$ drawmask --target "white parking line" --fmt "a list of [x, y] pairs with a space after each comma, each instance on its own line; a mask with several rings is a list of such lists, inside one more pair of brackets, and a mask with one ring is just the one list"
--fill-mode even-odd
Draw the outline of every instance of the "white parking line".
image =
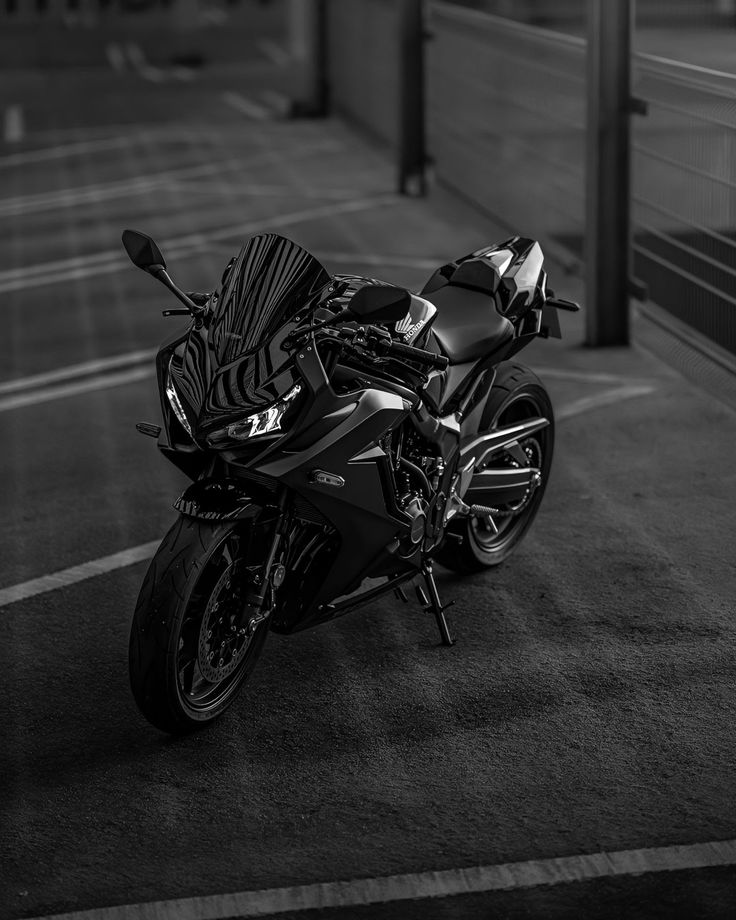
[[264, 55], [279, 67], [286, 67], [291, 61], [291, 56], [289, 52], [273, 41], [268, 39], [262, 39], [258, 41], [258, 45]]
[[539, 376], [570, 380], [576, 380], [588, 383], [617, 383], [621, 384], [626, 383], [642, 383], [645, 381], [640, 378], [634, 378], [629, 375], [618, 374], [619, 375], [581, 370], [558, 368], [535, 365], [534, 370]]
[[55, 384], [67, 380], [87, 377], [122, 368], [127, 368], [147, 362], [152, 362], [156, 352], [152, 349], [145, 349], [126, 353], [66, 366], [37, 374], [2, 382], [0, 382], [0, 395], [30, 390]]
[[[227, 894], [125, 905], [53, 915], [53, 920], [201, 920], [220, 920], [231, 917], [252, 918], [291, 912], [337, 908], [355, 908], [372, 904], [452, 897], [499, 891], [519, 890], [606, 878], [736, 865], [736, 839], [713, 842], [595, 853], [466, 868], [462, 868], [248, 891]], [[52, 920], [49, 916], [30, 920]]]
[[118, 44], [114, 42], [106, 44], [106, 56], [111, 67], [116, 73], [122, 73], [125, 69], [126, 66], [124, 53]]
[[[0, 607], [30, 597], [71, 584], [100, 573], [109, 571], [132, 563], [125, 561], [131, 553], [136, 559], [144, 558], [148, 548], [156, 544], [144, 544], [107, 557], [10, 587], [0, 591]], [[634, 397], [647, 395], [653, 391], [653, 387], [633, 387], [622, 387], [593, 396], [581, 399], [562, 407], [555, 413], [558, 421], [566, 419]], [[153, 372], [147, 368], [135, 368], [117, 375], [110, 375], [55, 388], [57, 393], [46, 398], [52, 399], [109, 386], [119, 385], [148, 376]], [[15, 408], [20, 405], [47, 400], [35, 397], [51, 391], [37, 391], [8, 398], [19, 400], [18, 404], [7, 408]], [[4, 408], [4, 401], [0, 399], [0, 411]], [[114, 560], [120, 560], [118, 566]]]
[[137, 367], [115, 373], [98, 375], [84, 380], [51, 386], [26, 392], [21, 392], [5, 397], [0, 397], [0, 413], [86, 393], [133, 383], [152, 377], [155, 371], [154, 366], [148, 367]]
[[[350, 213], [377, 208], [398, 203], [398, 196], [391, 194], [337, 202], [232, 225], [203, 233], [190, 234], [160, 242], [167, 258], [181, 257], [206, 249], [212, 241], [242, 238], [254, 233], [271, 230], [303, 222], [331, 217], [337, 214]], [[121, 248], [77, 257], [0, 271], [0, 293], [19, 290], [115, 272], [131, 264], [123, 255]]]
[[16, 153], [0, 157], [0, 168], [24, 165], [52, 160], [83, 153], [96, 152], [117, 149], [131, 145], [136, 138], [124, 137], [103, 138], [94, 140], [82, 141]]
[[41, 212], [74, 205], [93, 203], [150, 192], [160, 187], [165, 187], [174, 182], [217, 176], [241, 170], [264, 160], [263, 155], [238, 159], [230, 159], [163, 171], [122, 180], [57, 189], [52, 191], [0, 199], [0, 216], [15, 216]]
[[156, 540], [53, 573], [0, 590], [0, 608], [60, 588], [66, 587], [84, 580], [122, 568], [150, 558], [161, 541]]
[[589, 396], [583, 397], [561, 408], [555, 412], [556, 420], [561, 421], [589, 411], [616, 404], [622, 401], [642, 396], [649, 395], [655, 391], [655, 387], [650, 385], [626, 385]]
[[243, 114], [258, 121], [263, 121], [268, 120], [271, 116], [271, 112], [265, 107], [251, 100], [244, 97], [240, 94], [232, 91], [227, 91], [222, 93], [223, 100], [231, 107]]
[[136, 73], [143, 78], [151, 82], [158, 83], [164, 82], [166, 78], [166, 74], [164, 70], [148, 63], [142, 48], [137, 43], [128, 43], [126, 47], [127, 57]]
[[349, 252], [322, 250], [315, 250], [314, 255], [323, 260], [334, 262], [338, 264], [354, 264], [359, 265], [413, 268], [430, 271], [435, 270], [443, 264], [443, 258], [436, 259], [420, 257], [399, 256], [360, 252]]

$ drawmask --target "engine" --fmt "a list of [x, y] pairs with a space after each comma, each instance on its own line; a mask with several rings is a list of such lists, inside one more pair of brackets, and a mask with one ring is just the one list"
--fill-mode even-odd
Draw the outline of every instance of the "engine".
[[431, 538], [434, 530], [432, 520], [444, 467], [443, 461], [436, 453], [436, 448], [427, 441], [416, 431], [409, 429], [400, 433], [397, 447], [394, 453], [394, 465], [397, 488], [397, 503], [400, 509], [412, 519], [410, 530], [401, 540], [399, 551], [403, 557], [411, 556], [417, 549], [425, 538]]

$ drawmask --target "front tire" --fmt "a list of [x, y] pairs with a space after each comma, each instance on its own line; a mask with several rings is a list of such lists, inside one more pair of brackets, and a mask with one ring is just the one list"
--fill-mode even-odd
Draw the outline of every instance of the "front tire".
[[[503, 506], [499, 516], [492, 517], [497, 531], [482, 519], [474, 517], [451, 521], [448, 527], [448, 533], [436, 556], [437, 561], [447, 568], [460, 573], [474, 573], [500, 564], [515, 551], [531, 525], [541, 504], [552, 463], [555, 431], [553, 409], [545, 387], [536, 375], [526, 366], [511, 362], [500, 363], [478, 428], [481, 434], [534, 417], [543, 417], [549, 420], [548, 426], [521, 442], [520, 446], [528, 458], [529, 464], [540, 469], [541, 482], [521, 507]], [[510, 459], [503, 456], [492, 459], [487, 466], [507, 463]]]
[[181, 516], [164, 538], [149, 567], [140, 592], [132, 623], [129, 650], [130, 686], [139, 709], [149, 722], [166, 733], [183, 734], [206, 726], [223, 713], [252, 672], [268, 633], [268, 622], [260, 622], [251, 636], [242, 622], [247, 576], [243, 555], [248, 533], [243, 522], [208, 522]]

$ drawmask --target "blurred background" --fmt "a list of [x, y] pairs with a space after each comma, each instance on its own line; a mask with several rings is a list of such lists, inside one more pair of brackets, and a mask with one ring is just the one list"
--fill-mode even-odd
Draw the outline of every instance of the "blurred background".
[[[0, 495], [0, 668], [4, 681], [0, 741], [0, 920], [179, 897], [736, 838], [733, 804], [734, 619], [733, 409], [736, 391], [736, 0], [98, 0], [0, 0]], [[314, 632], [272, 638], [248, 692], [207, 735], [165, 740], [139, 718], [127, 685], [127, 631], [146, 562], [173, 518], [172, 502], [187, 482], [133, 426], [160, 420], [152, 360], [158, 344], [183, 322], [160, 312], [177, 305], [160, 285], [128, 263], [119, 239], [126, 226], [152, 234], [182, 289], [210, 291], [245, 238], [261, 231], [280, 232], [312, 251], [331, 272], [358, 272], [418, 289], [437, 266], [513, 233], [540, 239], [554, 293], [582, 301], [582, 313], [563, 316], [563, 342], [536, 342], [522, 355], [548, 385], [560, 424], [554, 471], [538, 523], [510, 564], [468, 581], [440, 572], [442, 597], [457, 597], [458, 650], [442, 653], [423, 614], [388, 600]], [[442, 900], [434, 917], [731, 917], [736, 890], [733, 870], [706, 869]], [[365, 910], [364, 917], [426, 917], [427, 901], [418, 903]]]

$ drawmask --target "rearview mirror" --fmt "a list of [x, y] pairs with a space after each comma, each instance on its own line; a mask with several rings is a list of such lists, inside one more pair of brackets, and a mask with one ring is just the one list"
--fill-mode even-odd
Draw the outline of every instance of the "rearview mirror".
[[163, 256], [154, 240], [145, 234], [131, 229], [126, 229], [122, 235], [122, 242], [129, 257], [136, 266], [144, 270], [149, 270], [154, 266], [166, 269], [166, 264]]
[[376, 323], [384, 323], [397, 322], [405, 317], [410, 308], [411, 302], [411, 295], [407, 289], [391, 286], [366, 285], [358, 290], [351, 299], [348, 306], [351, 313], [360, 319]]

